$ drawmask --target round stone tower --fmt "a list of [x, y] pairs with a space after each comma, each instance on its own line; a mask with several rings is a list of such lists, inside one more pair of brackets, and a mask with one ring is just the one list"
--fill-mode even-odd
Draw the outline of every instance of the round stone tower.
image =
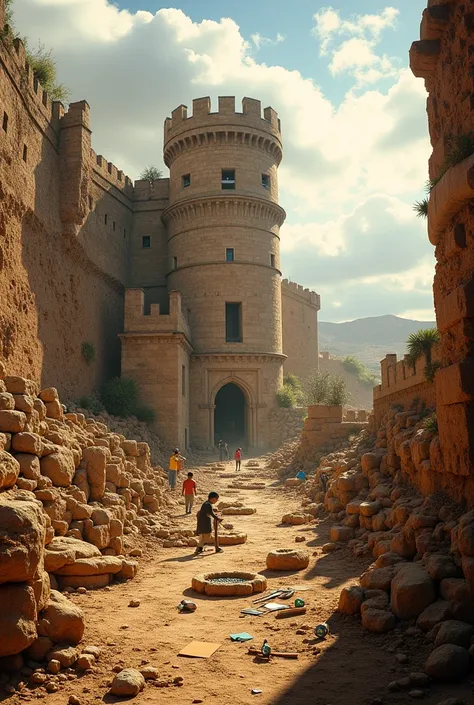
[[286, 214], [278, 204], [277, 169], [282, 157], [280, 125], [276, 111], [267, 107], [262, 114], [260, 101], [244, 98], [241, 112], [236, 112], [234, 97], [219, 97], [218, 112], [211, 112], [210, 98], [193, 100], [193, 116], [188, 118], [186, 106], [179, 106], [165, 122], [164, 160], [170, 171], [170, 204], [163, 215], [168, 235], [168, 291], [180, 290], [191, 328], [193, 351], [190, 372], [191, 412], [191, 439], [213, 442], [222, 435], [227, 442], [262, 446], [270, 442], [269, 410], [275, 405], [275, 394], [281, 383], [283, 359], [282, 348], [281, 289], [279, 230]]

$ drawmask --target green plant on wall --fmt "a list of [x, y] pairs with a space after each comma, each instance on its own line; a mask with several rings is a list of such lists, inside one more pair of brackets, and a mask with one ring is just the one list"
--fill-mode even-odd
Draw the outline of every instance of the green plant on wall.
[[428, 215], [428, 199], [426, 198], [421, 201], [417, 201], [413, 206], [413, 208], [418, 218], [426, 218]]
[[90, 342], [84, 341], [81, 346], [81, 350], [82, 356], [86, 363], [90, 364], [95, 361], [96, 353], [94, 345]]
[[346, 357], [342, 360], [342, 364], [345, 370], [356, 376], [358, 381], [369, 386], [374, 386], [377, 382], [377, 378], [359, 359], [351, 355]]
[[416, 362], [421, 358], [425, 358], [425, 376], [431, 382], [433, 377], [440, 364], [432, 362], [432, 348], [439, 342], [440, 338], [439, 331], [435, 328], [417, 330], [410, 334], [407, 339], [407, 352], [411, 364], [415, 366]]
[[347, 389], [347, 384], [345, 379], [339, 375], [333, 375], [330, 381], [329, 394], [328, 393], [327, 404], [334, 406], [344, 406], [350, 399], [350, 394]]
[[150, 182], [163, 178], [163, 172], [156, 167], [151, 165], [144, 169], [140, 175], [140, 180], [146, 180]]

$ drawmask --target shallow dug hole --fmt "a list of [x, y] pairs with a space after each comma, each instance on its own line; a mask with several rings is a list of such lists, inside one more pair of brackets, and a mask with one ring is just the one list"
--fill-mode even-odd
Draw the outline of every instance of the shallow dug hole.
[[214, 573], [202, 574], [195, 576], [192, 580], [192, 588], [196, 591], [202, 594], [217, 596], [245, 596], [265, 591], [267, 587], [267, 582], [265, 577], [259, 574], [243, 572], [223, 572], [219, 573]]

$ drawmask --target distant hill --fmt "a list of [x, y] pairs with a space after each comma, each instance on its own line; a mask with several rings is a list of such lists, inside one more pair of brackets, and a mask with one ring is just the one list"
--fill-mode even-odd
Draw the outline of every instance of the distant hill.
[[419, 321], [401, 318], [393, 315], [381, 316], [357, 319], [353, 321], [342, 323], [319, 322], [319, 351], [330, 351], [331, 355], [343, 357], [353, 355], [359, 359], [376, 374], [380, 375], [380, 361], [389, 353], [397, 353], [400, 359], [406, 352], [406, 340], [409, 334], [420, 329], [436, 327], [435, 321]]

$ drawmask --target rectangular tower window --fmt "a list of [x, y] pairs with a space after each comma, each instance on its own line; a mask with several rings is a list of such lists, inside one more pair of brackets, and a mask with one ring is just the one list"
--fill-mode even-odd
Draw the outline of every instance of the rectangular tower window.
[[92, 210], [93, 208], [94, 203], [93, 202], [93, 197], [91, 196], [88, 197], [89, 205], [89, 210]]
[[182, 365], [182, 396], [185, 397], [186, 395], [186, 369], [185, 365]]
[[270, 187], [271, 182], [270, 175], [266, 174], [262, 174], [262, 186], [265, 188], [269, 189]]
[[223, 190], [234, 190], [236, 182], [235, 181], [235, 170], [231, 169], [222, 169], [221, 184]]
[[185, 449], [187, 449], [188, 445], [188, 428], [185, 428]]
[[183, 188], [189, 187], [191, 183], [191, 175], [189, 174], [187, 174], [182, 176], [182, 184]]
[[5, 112], [4, 111], [3, 118], [3, 131], [7, 132], [8, 126], [8, 114]]
[[27, 160], [27, 156], [28, 150], [27, 145], [24, 145], [23, 148], [23, 161], [26, 162]]
[[108, 220], [108, 216], [106, 213], [104, 216], [104, 224], [107, 225]]
[[177, 269], [178, 267], [178, 259], [175, 255], [175, 257], [173, 257], [173, 269]]
[[115, 221], [113, 221], [113, 222], [113, 230], [115, 233], [116, 225]]
[[270, 254], [270, 261], [271, 267], [275, 267], [275, 256], [274, 254]]
[[142, 248], [150, 248], [151, 246], [151, 236], [142, 236]]
[[242, 342], [242, 303], [225, 303], [226, 309], [225, 311], [226, 315], [226, 342]]
[[227, 262], [231, 262], [234, 261], [235, 258], [234, 253], [234, 248], [226, 248], [226, 260]]

